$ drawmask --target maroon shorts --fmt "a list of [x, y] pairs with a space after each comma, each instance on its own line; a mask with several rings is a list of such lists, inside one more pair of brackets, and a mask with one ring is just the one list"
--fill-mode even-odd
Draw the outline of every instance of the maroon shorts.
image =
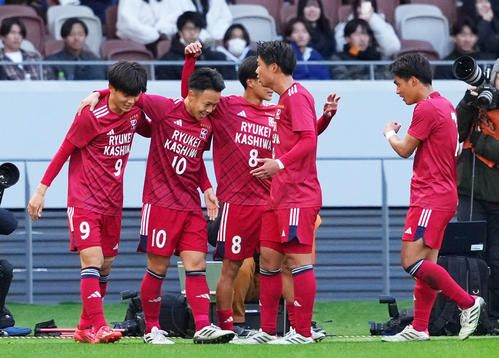
[[97, 213], [80, 208], [68, 207], [67, 211], [68, 215], [68, 222], [70, 233], [70, 250], [79, 252], [87, 248], [97, 246], [102, 248], [103, 256], [108, 257], [117, 256], [120, 239], [121, 223], [121, 215], [114, 216]]
[[255, 251], [258, 246], [262, 224], [262, 221], [265, 210], [265, 206], [246, 206], [234, 204], [224, 203], [222, 208], [222, 212], [217, 239], [216, 252], [216, 257], [225, 258], [231, 260], [243, 260], [253, 256]]
[[436, 250], [440, 249], [446, 227], [449, 222], [455, 215], [455, 211], [444, 211], [420, 208], [421, 207], [410, 207], [407, 213], [404, 231], [402, 238], [403, 241], [415, 241], [422, 239], [426, 246]]
[[281, 209], [267, 210], [264, 214], [261, 231], [261, 246], [271, 248], [282, 253], [286, 253], [305, 254], [312, 253], [312, 249], [314, 240], [315, 224], [319, 208], [289, 208], [287, 209]]
[[174, 254], [178, 255], [183, 251], [194, 251], [206, 253], [208, 248], [206, 221], [201, 210], [197, 211], [180, 211], [143, 203], [139, 244], [136, 251], [145, 252], [165, 257], [169, 257]]

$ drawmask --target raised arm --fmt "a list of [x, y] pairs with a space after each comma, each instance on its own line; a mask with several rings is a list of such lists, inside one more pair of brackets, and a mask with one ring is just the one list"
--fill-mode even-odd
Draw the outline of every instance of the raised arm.
[[202, 51], [202, 46], [200, 42], [195, 42], [185, 47], [184, 53], [185, 55], [184, 67], [183, 67], [181, 79], [181, 96], [186, 99], [188, 92], [188, 82], [189, 78], [194, 71], [197, 58], [201, 55]]

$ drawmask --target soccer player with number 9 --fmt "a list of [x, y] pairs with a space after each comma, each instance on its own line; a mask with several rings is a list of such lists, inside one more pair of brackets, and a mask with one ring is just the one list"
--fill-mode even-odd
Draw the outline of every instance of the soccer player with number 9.
[[69, 157], [68, 219], [70, 234], [71, 250], [79, 253], [81, 265], [81, 284], [82, 314], [74, 336], [75, 341], [90, 343], [106, 343], [115, 341], [121, 338], [121, 333], [112, 331], [105, 320], [102, 303], [107, 287], [107, 279], [110, 272], [112, 263], [118, 252], [121, 224], [121, 214], [123, 202], [123, 176], [135, 132], [150, 137], [150, 128], [140, 109], [134, 106], [140, 94], [146, 91], [147, 74], [144, 68], [137, 63], [127, 62], [119, 62], [109, 69], [109, 94], [101, 99], [94, 110], [86, 108], [76, 116], [60, 148], [48, 167], [45, 174], [30, 201], [27, 209], [33, 221], [41, 218], [46, 191]]

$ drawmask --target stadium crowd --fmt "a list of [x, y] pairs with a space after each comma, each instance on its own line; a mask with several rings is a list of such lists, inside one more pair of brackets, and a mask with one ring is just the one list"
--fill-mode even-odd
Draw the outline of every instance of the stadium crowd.
[[[298, 80], [359, 79], [389, 79], [386, 66], [376, 65], [373, 76], [368, 65], [338, 64], [313, 64], [317, 61], [370, 61], [391, 60], [405, 53], [422, 52], [431, 60], [453, 60], [460, 55], [466, 54], [480, 60], [491, 60], [499, 55], [499, 3], [487, 0], [445, 0], [436, 2], [412, 0], [388, 1], [366, 0], [277, 0], [270, 2], [258, 0], [104, 0], [34, 0], [28, 1], [4, 0], [0, 10], [2, 48], [0, 60], [14, 63], [1, 65], [0, 79], [9, 80], [82, 80], [105, 79], [107, 66], [85, 65], [80, 62], [99, 60], [129, 60], [166, 62], [155, 67], [156, 79], [180, 79], [181, 64], [167, 64], [171, 61], [182, 61], [184, 47], [188, 44], [200, 40], [206, 49], [201, 60], [222, 62], [217, 68], [226, 79], [236, 79], [237, 64], [255, 52], [257, 42], [278, 39], [291, 43], [299, 61], [295, 76]], [[451, 79], [451, 65], [440, 65], [436, 72], [435, 79]], [[37, 66], [29, 65], [29, 61], [79, 61], [75, 64]]]

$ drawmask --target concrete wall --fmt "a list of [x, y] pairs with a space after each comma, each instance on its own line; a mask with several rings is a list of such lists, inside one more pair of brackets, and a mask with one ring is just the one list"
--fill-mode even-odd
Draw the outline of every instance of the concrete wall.
[[[323, 206], [379, 206], [381, 202], [381, 162], [377, 160], [343, 160], [347, 158], [393, 158], [384, 163], [388, 182], [388, 198], [390, 206], [404, 206], [408, 204], [409, 194], [408, 190], [412, 161], [398, 159], [388, 145], [382, 134], [385, 123], [392, 120], [402, 123], [403, 135], [410, 124], [413, 107], [406, 106], [395, 93], [395, 85], [390, 81], [312, 81], [304, 83], [316, 99], [316, 110], [319, 114], [327, 94], [334, 91], [341, 96], [340, 108], [330, 127], [319, 139], [318, 160], [319, 175], [323, 190]], [[2, 116], [0, 120], [0, 163], [14, 160], [21, 170], [21, 179], [17, 185], [6, 190], [2, 207], [20, 208], [25, 205], [26, 172], [31, 189], [37, 185], [49, 161], [57, 150], [72, 120], [80, 100], [93, 90], [105, 87], [106, 82], [1, 82], [0, 89]], [[125, 177], [125, 207], [140, 207], [141, 196], [148, 142], [137, 135]], [[46, 202], [47, 207], [65, 207], [68, 171], [64, 169], [51, 187]], [[434, 87], [456, 104], [463, 95], [466, 85], [457, 81], [435, 81]], [[176, 97], [180, 94], [180, 83], [173, 81], [155, 81], [148, 84], [148, 92]], [[239, 82], [228, 82], [224, 94], [240, 94], [242, 90]], [[213, 169], [210, 162], [207, 167], [213, 180]], [[207, 154], [205, 158], [211, 158], [211, 154]]]

